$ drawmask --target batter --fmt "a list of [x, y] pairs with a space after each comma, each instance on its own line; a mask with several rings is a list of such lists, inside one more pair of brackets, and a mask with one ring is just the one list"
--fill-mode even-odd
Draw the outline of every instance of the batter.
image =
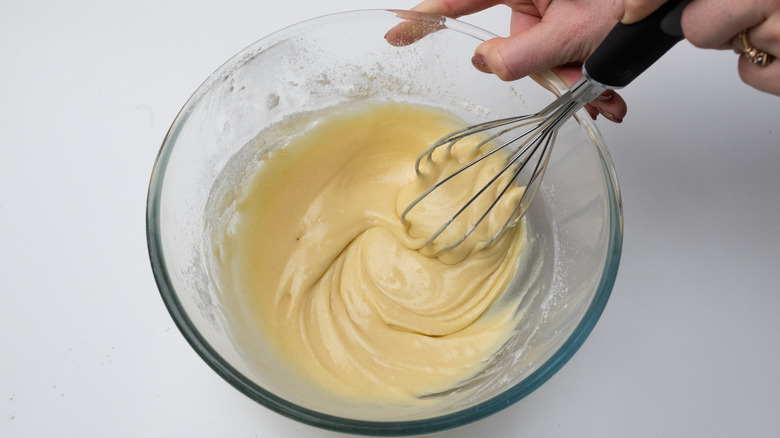
[[[492, 306], [511, 280], [523, 248], [525, 232], [523, 223], [486, 247], [482, 242], [498, 230], [517, 199], [508, 197], [497, 208], [496, 219], [490, 220], [455, 250], [442, 250], [442, 244], [422, 245], [434, 231], [504, 163], [500, 158], [486, 162], [484, 168], [451, 186], [416, 209], [405, 226], [399, 219], [400, 212], [440, 173], [458, 165], [457, 160], [438, 160], [448, 165], [426, 165], [426, 176], [418, 179], [413, 164], [420, 151], [441, 136], [463, 126], [461, 121], [443, 110], [403, 103], [349, 104], [316, 116], [316, 123], [291, 138], [286, 146], [265, 156], [230, 207], [230, 226], [221, 231], [214, 248], [222, 282], [241, 294], [246, 310], [278, 354], [303, 377], [340, 396], [372, 402], [418, 403], [426, 395], [446, 391], [478, 373], [494, 353], [512, 336], [516, 322], [516, 305]], [[461, 162], [469, 157], [470, 152], [459, 149], [452, 151]], [[450, 234], [463, 234], [466, 224], [454, 223]], [[466, 213], [473, 219], [486, 205]]]

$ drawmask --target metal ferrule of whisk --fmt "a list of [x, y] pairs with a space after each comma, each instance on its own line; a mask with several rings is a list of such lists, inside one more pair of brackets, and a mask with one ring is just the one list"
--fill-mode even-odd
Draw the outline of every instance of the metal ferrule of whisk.
[[[479, 151], [486, 149], [472, 161], [438, 181], [409, 204], [401, 215], [401, 220], [406, 224], [408, 213], [433, 192], [495, 153], [505, 153], [507, 158], [505, 166], [483, 186], [428, 238], [424, 245], [431, 244], [481, 196], [485, 195], [489, 188], [500, 181], [503, 185], [494, 199], [465, 233], [456, 240], [443, 246], [444, 250], [454, 248], [464, 242], [485, 221], [501, 199], [512, 187], [526, 187], [512, 211], [505, 219], [501, 228], [484, 244], [489, 244], [514, 225], [525, 213], [535, 196], [547, 165], [554, 141], [559, 127], [587, 103], [607, 89], [585, 77], [537, 114], [507, 118], [473, 125], [445, 136], [424, 150], [416, 159], [415, 168], [418, 175], [422, 175], [421, 164], [427, 160], [433, 160], [433, 155], [436, 150], [444, 148], [448, 151], [458, 142], [479, 133], [488, 133], [474, 148]], [[508, 180], [501, 178], [509, 171], [513, 176]]]

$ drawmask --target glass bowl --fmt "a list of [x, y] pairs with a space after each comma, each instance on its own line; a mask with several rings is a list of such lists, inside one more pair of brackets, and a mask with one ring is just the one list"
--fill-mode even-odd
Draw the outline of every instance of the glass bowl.
[[[469, 423], [506, 408], [538, 388], [568, 361], [588, 336], [605, 307], [616, 276], [622, 241], [622, 210], [616, 177], [606, 146], [596, 127], [583, 110], [562, 127], [538, 196], [527, 214], [534, 267], [533, 281], [514, 281], [513, 286], [529, 289], [522, 302], [523, 315], [512, 339], [506, 343], [462, 396], [432, 408], [406, 409], [389, 406], [357, 411], [334, 404], [326, 405], [308, 400], [306, 385], [279, 371], [285, 365], [260, 354], [262, 364], [252, 364], [237, 343], [224, 302], [231, 299], [219, 290], [209, 268], [209, 237], [206, 229], [213, 220], [213, 204], [221, 202], [243, 173], [240, 164], [253, 157], [246, 147], [263, 129], [302, 111], [318, 110], [348, 101], [393, 100], [442, 107], [471, 123], [538, 111], [564, 88], [551, 73], [509, 83], [479, 72], [469, 62], [477, 44], [495, 35], [456, 20], [404, 11], [370, 10], [335, 14], [300, 23], [264, 38], [237, 54], [206, 80], [183, 107], [164, 140], [151, 177], [147, 208], [147, 239], [152, 268], [162, 298], [178, 328], [202, 359], [231, 385], [269, 409], [299, 421], [327, 429], [370, 435], [403, 435], [429, 433]], [[401, 23], [423, 38], [411, 44], [388, 44], [385, 33]], [[275, 148], [273, 139], [266, 139], [264, 148]]]

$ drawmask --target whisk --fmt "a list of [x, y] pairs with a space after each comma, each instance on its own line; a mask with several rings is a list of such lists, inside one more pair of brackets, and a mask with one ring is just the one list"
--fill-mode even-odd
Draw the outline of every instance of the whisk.
[[[644, 20], [628, 25], [618, 23], [583, 65], [583, 77], [566, 92], [536, 114], [513, 117], [481, 123], [446, 135], [424, 150], [417, 158], [415, 168], [418, 176], [422, 175], [421, 164], [425, 161], [432, 162], [434, 152], [443, 148], [448, 153], [456, 143], [479, 134], [485, 136], [477, 141], [474, 149], [481, 152], [474, 160], [440, 179], [408, 205], [401, 215], [401, 221], [407, 224], [410, 212], [432, 193], [489, 157], [502, 151], [507, 154], [506, 165], [483, 186], [428, 238], [424, 245], [431, 244], [442, 236], [446, 229], [482, 196], [490, 196], [490, 187], [496, 184], [504, 184], [498, 188], [498, 194], [473, 224], [469, 224], [466, 232], [452, 242], [437, 245], [444, 250], [455, 248], [467, 239], [481, 224], [511, 188], [526, 186], [514, 208], [500, 227], [485, 244], [489, 244], [518, 222], [526, 212], [535, 196], [550, 158], [559, 128], [580, 109], [608, 89], [618, 89], [626, 86], [683, 38], [680, 22], [682, 10], [691, 0], [670, 0]], [[512, 137], [485, 151], [481, 148], [510, 133]], [[510, 179], [501, 177], [508, 172], [514, 173]]]

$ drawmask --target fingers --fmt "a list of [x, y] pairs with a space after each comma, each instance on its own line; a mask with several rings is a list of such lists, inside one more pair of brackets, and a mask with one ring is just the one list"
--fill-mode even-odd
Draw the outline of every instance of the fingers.
[[583, 61], [595, 48], [616, 22], [612, 15], [598, 8], [594, 10], [572, 9], [565, 6], [560, 9], [549, 8], [543, 18], [513, 11], [510, 37], [491, 39], [478, 46], [475, 52], [474, 65], [483, 71], [495, 74], [504, 80], [510, 81], [560, 65]]
[[[682, 17], [682, 27], [687, 39], [694, 45], [701, 48], [732, 49], [741, 54], [744, 48], [736, 35], [746, 30], [750, 47], [777, 57], [780, 53], [780, 0], [694, 0], [685, 10]], [[764, 66], [752, 63], [745, 55], [739, 55], [738, 68], [740, 78], [747, 84], [759, 90], [780, 96], [780, 61], [776, 61]]]
[[[512, 12], [511, 36], [507, 38], [497, 38], [486, 41], [476, 49], [472, 62], [476, 68], [484, 72], [493, 73], [504, 80], [510, 81], [542, 71], [550, 69], [563, 80], [567, 86], [571, 86], [582, 77], [582, 62], [595, 48], [617, 21], [617, 14], [606, 11], [600, 6], [592, 9], [574, 8], [570, 3], [557, 8], [550, 7], [546, 10], [543, 18], [531, 11], [524, 13], [516, 10]], [[618, 123], [622, 121], [627, 111], [626, 103], [617, 93], [607, 92], [600, 98], [584, 107], [594, 119], [600, 114], [609, 120]]]
[[[596, 111], [610, 121], [617, 123], [621, 123], [627, 112], [627, 105], [625, 101], [618, 93], [611, 90], [608, 90], [589, 105], [596, 109]], [[591, 115], [594, 119], [597, 117]]]
[[399, 17], [407, 19], [393, 27], [386, 33], [384, 37], [387, 42], [394, 46], [400, 47], [409, 45], [421, 39], [430, 34], [446, 28], [443, 19], [439, 20], [435, 19], [425, 20], [420, 20], [419, 17], [407, 17], [403, 16], [404, 12], [399, 12]]
[[[780, 61], [777, 61], [775, 54], [780, 52], [777, 47], [778, 37], [772, 38], [772, 31], [780, 33], [780, 16], [775, 15], [757, 26], [745, 31], [744, 39], [739, 35], [732, 40], [732, 47], [736, 53], [740, 54], [738, 62], [738, 71], [741, 79], [747, 84], [759, 90], [780, 96]], [[755, 51], [763, 52], [760, 59], [769, 64], [764, 64], [756, 58], [753, 62], [750, 58], [758, 55]]]
[[[569, 87], [582, 77], [581, 64], [616, 23], [622, 12], [621, 0], [603, 0], [599, 2], [544, 2], [540, 3], [524, 2], [513, 2], [510, 37], [490, 39], [477, 47], [472, 62], [477, 69], [487, 73], [492, 73], [507, 81], [515, 80], [551, 68]], [[437, 14], [456, 18], [507, 2], [503, 0], [423, 0], [412, 11]], [[621, 122], [626, 113], [626, 103], [617, 93], [609, 92], [585, 107], [593, 119], [600, 114], [611, 121]], [[397, 26], [386, 35], [386, 39], [393, 45], [408, 45], [432, 32], [411, 22]]]
[[474, 13], [502, 3], [500, 0], [424, 0], [412, 9], [413, 11], [438, 14], [452, 18], [456, 18]]
[[745, 56], [740, 56], [738, 63], [738, 71], [741, 79], [747, 84], [763, 92], [774, 94], [780, 96], [780, 61], [775, 60], [772, 64], [762, 67], [752, 63]]
[[620, 21], [624, 24], [631, 24], [639, 21], [645, 18], [660, 7], [667, 0], [625, 0], [624, 3], [625, 11], [621, 20]]
[[[780, 14], [780, 6], [776, 0], [701, 0], [691, 2], [683, 12], [682, 21], [682, 27], [686, 37], [693, 45], [703, 48], [723, 48], [730, 45], [731, 39], [741, 31], [759, 25], [773, 15]], [[759, 41], [754, 41], [757, 45]]]
[[[780, 1], [778, 7], [778, 12], [757, 24], [750, 27], [746, 27], [741, 29], [726, 43], [715, 48], [726, 49], [733, 49], [736, 53], [741, 53], [750, 48], [755, 48], [761, 51], [775, 55], [780, 54]], [[743, 31], [747, 37], [745, 42], [740, 37]]]
[[[442, 15], [452, 18], [456, 18], [486, 9], [500, 3], [500, 0], [425, 0], [412, 9], [412, 11], [419, 12]], [[428, 22], [424, 22], [416, 19], [411, 19], [401, 23], [388, 31], [384, 38], [392, 45], [397, 46], [405, 46], [413, 43], [432, 33], [445, 28], [443, 22], [437, 22], [434, 20]]]
[[774, 13], [761, 22], [751, 27], [744, 29], [749, 29], [749, 39], [752, 46], [776, 56], [780, 56], [780, 0]]

